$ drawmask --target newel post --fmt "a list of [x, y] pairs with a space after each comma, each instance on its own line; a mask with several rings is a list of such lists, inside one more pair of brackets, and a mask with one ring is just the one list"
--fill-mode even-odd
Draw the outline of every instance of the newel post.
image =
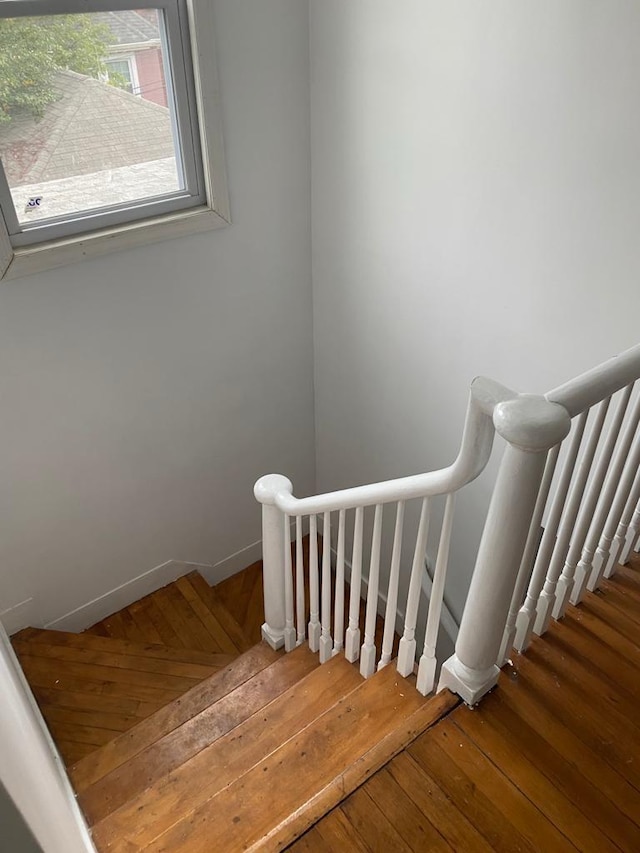
[[284, 514], [275, 504], [278, 493], [292, 494], [292, 483], [282, 475], [273, 474], [262, 477], [254, 486], [254, 495], [262, 505], [263, 580], [264, 584], [264, 603], [265, 621], [261, 630], [263, 639], [275, 650], [284, 646], [285, 628], [285, 537]]
[[533, 395], [521, 395], [515, 399], [500, 403], [495, 407], [493, 417], [495, 429], [507, 442], [488, 512], [457, 640], [454, 655], [443, 664], [438, 691], [447, 688], [460, 695], [467, 704], [473, 705], [497, 683], [499, 669], [496, 664], [515, 586], [544, 470], [548, 450], [564, 439], [570, 430], [570, 418], [564, 407]]

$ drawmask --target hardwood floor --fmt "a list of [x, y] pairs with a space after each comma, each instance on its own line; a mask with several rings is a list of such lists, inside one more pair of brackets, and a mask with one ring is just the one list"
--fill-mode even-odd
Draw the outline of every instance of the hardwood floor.
[[526, 655], [513, 655], [512, 663], [503, 670], [498, 688], [473, 711], [461, 705], [422, 735], [289, 848], [294, 853], [343, 850], [366, 851], [574, 851], [589, 853], [640, 850], [640, 626], [640, 559], [636, 557], [596, 593], [590, 593], [579, 607], [571, 607], [563, 622], [554, 623], [545, 638], [536, 638]]
[[[534, 642], [525, 655], [514, 654], [495, 691], [472, 711], [447, 692], [426, 701], [415, 692], [415, 678], [401, 679], [391, 665], [366, 682], [340, 655], [321, 667], [305, 645], [286, 656], [259, 642], [262, 608], [262, 570], [258, 563], [212, 589], [197, 573], [188, 576], [105, 619], [81, 635], [27, 628], [12, 639], [21, 663], [65, 761], [98, 849], [105, 853], [209, 853], [215, 838], [215, 850], [368, 851], [630, 851], [640, 851], [640, 558], [636, 558]], [[381, 640], [381, 620], [377, 621], [376, 642]]]
[[114, 614], [81, 634], [47, 630], [27, 629], [12, 637], [13, 645], [48, 726], [66, 764], [71, 765], [130, 729], [204, 680], [225, 669], [253, 644], [200, 575], [192, 573]]

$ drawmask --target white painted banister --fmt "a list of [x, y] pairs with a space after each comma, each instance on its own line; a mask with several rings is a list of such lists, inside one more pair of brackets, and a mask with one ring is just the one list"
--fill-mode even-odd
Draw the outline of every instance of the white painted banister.
[[621, 556], [620, 561], [623, 565], [627, 563], [633, 551], [636, 550], [640, 536], [640, 499], [633, 513], [629, 526], [629, 531], [627, 537], [627, 542]]
[[[498, 383], [480, 376], [472, 383], [463, 435], [459, 454], [451, 466], [437, 471], [401, 478], [300, 499], [293, 496], [292, 484], [284, 477], [274, 486], [267, 483], [260, 487], [261, 482], [277, 475], [270, 475], [258, 481], [255, 488], [263, 495], [268, 488], [274, 504], [284, 513], [294, 516], [303, 516], [358, 507], [364, 507], [428, 496], [443, 495], [457, 490], [477, 477], [484, 469], [491, 453], [494, 434], [492, 414], [502, 404], [518, 396]], [[257, 500], [262, 501], [256, 490]]]
[[604, 576], [609, 577], [615, 572], [615, 568], [618, 563], [623, 564], [628, 561], [629, 552], [631, 548], [630, 526], [634, 513], [640, 500], [640, 467], [638, 467], [633, 485], [611, 547], [611, 551], [606, 571]]
[[330, 513], [325, 511], [323, 518], [322, 579], [321, 612], [321, 633], [319, 650], [320, 654], [320, 662], [324, 663], [331, 658], [333, 650], [333, 641], [331, 635], [331, 578], [330, 545], [331, 541], [330, 526]]
[[578, 561], [573, 572], [574, 580], [570, 600], [575, 605], [582, 599], [588, 580], [596, 544], [597, 532], [594, 532], [592, 545], [589, 538], [594, 519], [594, 513], [602, 492], [602, 488], [606, 477], [634, 387], [633, 382], [625, 387], [621, 395], [612, 421], [608, 428], [606, 437], [587, 490], [587, 495], [574, 533], [576, 554], [571, 554], [572, 561]]
[[604, 562], [606, 555], [600, 545], [605, 526], [615, 499], [621, 476], [627, 462], [628, 456], [640, 422], [640, 395], [637, 395], [627, 419], [623, 425], [603, 489], [598, 501], [594, 518], [590, 527], [587, 542], [583, 550], [580, 566], [587, 579], [587, 588], [592, 590], [597, 587], [604, 571]]
[[[290, 480], [273, 474], [257, 482], [254, 492], [263, 505], [265, 580], [265, 639], [291, 647], [293, 632], [292, 578], [289, 547], [290, 518], [296, 522], [296, 607], [297, 643], [304, 641], [305, 600], [302, 561], [302, 519], [309, 522], [309, 646], [324, 662], [343, 650], [347, 661], [360, 661], [360, 672], [366, 677], [390, 663], [396, 624], [403, 623], [396, 666], [404, 677], [416, 671], [418, 688], [425, 693], [433, 688], [437, 668], [436, 653], [451, 540], [455, 494], [482, 471], [490, 456], [495, 431], [507, 442], [494, 488], [453, 655], [441, 668], [439, 688], [449, 687], [473, 705], [497, 682], [498, 667], [507, 659], [512, 643], [525, 650], [532, 630], [544, 631], [551, 617], [562, 618], [569, 595], [578, 596], [597, 547], [605, 557], [615, 541], [611, 559], [626, 555], [640, 537], [640, 438], [633, 444], [640, 418], [640, 394], [629, 411], [634, 382], [640, 377], [640, 350], [640, 345], [542, 396], [519, 394], [481, 377], [472, 383], [460, 450], [453, 464], [437, 471], [301, 498], [295, 498]], [[442, 500], [445, 504], [426, 621], [419, 621], [431, 516], [438, 520]], [[383, 536], [384, 505], [395, 505], [395, 527], [389, 565], [385, 563], [389, 544]], [[322, 574], [319, 578], [317, 516], [323, 515]], [[334, 566], [332, 562], [331, 513], [339, 514]], [[348, 523], [353, 516], [351, 563], [345, 556]], [[365, 513], [374, 513], [372, 538], [364, 537]], [[423, 651], [416, 669], [417, 635], [424, 631]], [[414, 500], [421, 503], [416, 531], [406, 519], [416, 519]], [[566, 453], [560, 450], [574, 419], [575, 423]], [[612, 395], [620, 396], [612, 418], [608, 412]], [[348, 617], [345, 632], [345, 585], [349, 585]], [[376, 648], [378, 621], [383, 617], [380, 648]], [[361, 625], [361, 596], [365, 599], [364, 620]], [[402, 560], [413, 554], [410, 569]], [[365, 554], [369, 573], [362, 574]], [[273, 538], [279, 525], [280, 544]], [[581, 575], [584, 559], [590, 563]]]
[[397, 506], [390, 574], [388, 588], [381, 656], [378, 666], [379, 670], [387, 665], [391, 659], [392, 650], [395, 631], [395, 618], [397, 609], [399, 580], [404, 518], [405, 502], [400, 501]]
[[[600, 405], [585, 448], [572, 489], [570, 499], [562, 523], [550, 571], [553, 578], [557, 578], [557, 585], [552, 614], [556, 619], [564, 616], [572, 590], [578, 551], [580, 541], [571, 549], [571, 538], [576, 539], [576, 527], [584, 496], [586, 486], [609, 407], [611, 398], [607, 397]], [[588, 413], [584, 412], [580, 417], [586, 417]]]
[[412, 673], [415, 665], [416, 651], [416, 642], [415, 635], [421, 586], [421, 579], [424, 568], [425, 555], [430, 523], [430, 507], [429, 498], [423, 498], [419, 523], [412, 564], [403, 635], [399, 643], [398, 662], [398, 672], [405, 677]]
[[639, 378], [640, 343], [628, 350], [545, 394], [546, 399], [562, 405], [572, 418], [602, 401]]
[[302, 520], [301, 516], [296, 518], [296, 611], [297, 645], [301, 644], [305, 640], [306, 632], [305, 596], [304, 573], [304, 556], [303, 543]]
[[[601, 577], [609, 577], [613, 574], [614, 566], [609, 561], [611, 546], [634, 482], [637, 476], [640, 465], [640, 434], [637, 434], [625, 465], [613, 500], [608, 518], [596, 551], [599, 561]], [[595, 579], [591, 577], [589, 584]]]
[[254, 490], [255, 497], [263, 505], [262, 516], [264, 594], [265, 622], [262, 627], [262, 638], [276, 650], [284, 645], [285, 623], [285, 539], [283, 535], [283, 515], [275, 505], [275, 496], [280, 490], [293, 488], [291, 483], [285, 476], [274, 474], [263, 478], [256, 483]]
[[346, 510], [339, 510], [339, 521], [337, 547], [336, 570], [336, 582], [334, 611], [335, 615], [334, 632], [334, 640], [333, 655], [338, 654], [344, 648], [344, 620], [345, 598], [345, 534], [346, 514]]
[[373, 529], [371, 555], [369, 569], [367, 599], [365, 619], [365, 634], [360, 656], [360, 671], [364, 678], [370, 677], [375, 670], [375, 662], [376, 650], [374, 638], [376, 623], [379, 580], [383, 506], [379, 503], [375, 508], [374, 525]]
[[314, 652], [319, 652], [321, 629], [319, 614], [320, 603], [319, 598], [318, 548], [317, 525], [317, 516], [314, 514], [310, 516], [309, 552], [310, 556], [309, 582], [310, 596], [310, 619], [308, 627], [309, 648]]
[[364, 512], [362, 506], [355, 509], [352, 563], [350, 589], [349, 623], [345, 640], [345, 658], [352, 663], [358, 659], [360, 651], [360, 640], [361, 634], [359, 626], [361, 584], [363, 537], [363, 524]]
[[296, 645], [296, 631], [294, 625], [293, 579], [292, 568], [291, 539], [291, 526], [289, 517], [284, 515], [284, 532], [285, 546], [284, 551], [285, 567], [284, 576], [285, 598], [285, 618], [284, 641], [285, 651], [291, 651]]
[[537, 548], [539, 547], [541, 524], [558, 460], [561, 445], [557, 444], [549, 452], [528, 535], [513, 596], [502, 645], [499, 655], [499, 665], [505, 665], [512, 647], [521, 650], [528, 645], [533, 629], [535, 618], [538, 591], [534, 596], [530, 585], [524, 603], [519, 613], [520, 605], [533, 568]]
[[425, 695], [431, 692], [434, 686], [436, 670], [436, 645], [440, 623], [446, 573], [448, 564], [455, 500], [455, 493], [447, 496], [434, 575], [428, 612], [424, 646], [423, 652], [419, 664], [417, 678], [417, 689]]
[[[534, 630], [539, 635], [547, 630], [555, 600], [555, 589], [564, 556], [558, 551], [562, 546], [564, 537], [559, 532], [560, 525], [583, 436], [586, 424], [587, 412], [583, 412], [577, 419], [554, 498], [536, 562], [531, 583], [537, 588], [540, 579], [544, 582], [538, 598]], [[554, 554], [558, 554], [555, 565], [551, 564]]]
[[478, 553], [454, 654], [442, 667], [438, 689], [448, 688], [457, 693], [472, 706], [496, 684], [499, 672], [497, 664], [504, 629], [543, 476], [547, 451], [566, 437], [570, 428], [570, 417], [562, 406], [534, 396], [523, 396], [501, 406], [506, 409], [496, 421], [496, 428], [508, 442], [495, 485]]

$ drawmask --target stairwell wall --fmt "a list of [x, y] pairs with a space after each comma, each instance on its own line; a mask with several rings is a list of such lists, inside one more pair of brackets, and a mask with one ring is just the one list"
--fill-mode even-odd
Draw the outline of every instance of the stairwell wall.
[[261, 539], [260, 514], [251, 489], [258, 475], [275, 470], [289, 471], [306, 492], [314, 487], [313, 371], [310, 258], [310, 174], [307, 4], [292, 0], [215, 0], [216, 40], [233, 224], [229, 228], [128, 251], [0, 286], [0, 436], [0, 612], [25, 601], [21, 620], [42, 625], [170, 560], [216, 564]]
[[0, 784], [0, 827], [2, 827], [2, 844], [7, 853], [42, 853], [41, 848], [37, 843], [20, 813], [9, 796], [4, 786]]
[[[323, 491], [442, 467], [456, 456], [469, 382], [483, 373], [519, 390], [540, 393], [637, 342], [640, 301], [640, 168], [640, 116], [636, 108], [640, 89], [640, 7], [631, 0], [596, 5], [581, 0], [477, 3], [472, 0], [311, 0], [312, 208], [317, 456], [318, 490]], [[460, 496], [447, 593], [458, 616], [463, 605], [495, 471], [496, 464]]]

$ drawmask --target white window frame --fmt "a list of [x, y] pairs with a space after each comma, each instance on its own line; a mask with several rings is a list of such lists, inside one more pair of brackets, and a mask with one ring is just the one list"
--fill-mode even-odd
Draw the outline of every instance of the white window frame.
[[109, 63], [116, 62], [126, 63], [128, 67], [131, 87], [131, 93], [139, 97], [141, 93], [141, 89], [137, 69], [137, 64], [135, 54], [127, 53], [120, 55], [110, 55], [105, 61], [107, 68], [107, 80], [110, 80], [109, 69]]
[[[184, 5], [188, 21], [195, 94], [195, 103], [202, 161], [203, 202], [197, 206], [106, 227], [77, 235], [57, 238], [25, 246], [14, 246], [0, 210], [0, 279], [8, 280], [62, 266], [82, 260], [177, 237], [223, 227], [230, 223], [229, 202], [220, 115], [219, 93], [214, 50], [213, 3], [209, 0], [180, 0]], [[38, 0], [43, 15], [52, 14], [61, 5], [57, 0]], [[88, 12], [86, 0], [64, 0], [65, 11], [75, 3], [78, 12]], [[18, 6], [23, 0], [0, 0], [1, 7]], [[135, 0], [128, 7], [135, 8]]]

